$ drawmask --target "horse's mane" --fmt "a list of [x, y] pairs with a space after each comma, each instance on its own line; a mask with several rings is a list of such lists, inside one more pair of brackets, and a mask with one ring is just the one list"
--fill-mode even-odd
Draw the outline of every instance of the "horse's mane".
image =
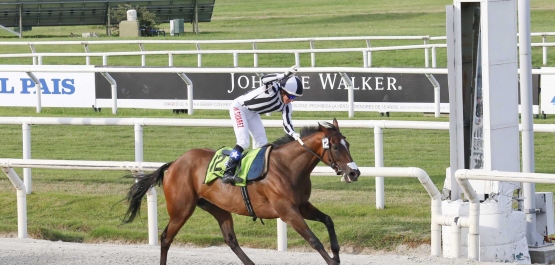
[[[292, 137], [287, 134], [285, 134], [285, 135], [277, 139], [273, 142], [267, 145], [272, 145], [273, 148], [275, 148], [295, 140]], [[320, 131], [318, 126], [306, 126], [302, 128], [301, 129], [299, 133], [301, 137], [307, 136], [315, 133]], [[323, 126], [328, 128], [337, 130], [335, 126], [332, 124], [328, 122], [322, 122], [324, 123], [319, 123]]]

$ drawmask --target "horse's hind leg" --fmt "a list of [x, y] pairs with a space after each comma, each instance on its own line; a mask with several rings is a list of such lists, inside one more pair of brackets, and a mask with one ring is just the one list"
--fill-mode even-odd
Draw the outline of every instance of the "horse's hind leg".
[[240, 247], [238, 243], [234, 229], [232, 215], [228, 212], [205, 200], [201, 199], [198, 204], [199, 207], [213, 215], [218, 222], [225, 241], [231, 249], [238, 257], [244, 264], [254, 264], [243, 251]]
[[186, 199], [188, 200], [177, 200], [180, 201], [185, 201], [187, 202], [180, 205], [172, 204], [167, 199], [167, 204], [168, 212], [170, 219], [168, 224], [164, 230], [161, 236], [161, 251], [160, 264], [165, 265], [167, 261], [167, 254], [175, 236], [181, 228], [193, 213], [196, 207], [197, 199], [191, 198]]
[[338, 263], [340, 263], [339, 252], [340, 249], [334, 227], [334, 223], [330, 217], [319, 210], [309, 202], [308, 203], [300, 207], [300, 212], [303, 217], [308, 220], [317, 221], [323, 223], [327, 228], [330, 240], [331, 248], [333, 255], [333, 259]]

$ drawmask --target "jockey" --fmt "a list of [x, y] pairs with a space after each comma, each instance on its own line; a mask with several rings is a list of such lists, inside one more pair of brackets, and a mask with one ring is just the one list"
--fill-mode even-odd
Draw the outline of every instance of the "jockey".
[[293, 76], [296, 72], [296, 68], [293, 67], [283, 74], [272, 74], [264, 75], [261, 79], [263, 85], [235, 99], [231, 105], [230, 110], [230, 116], [233, 122], [233, 126], [237, 141], [235, 146], [231, 152], [222, 180], [223, 183], [239, 183], [243, 180], [235, 176], [236, 168], [242, 157], [242, 152], [248, 148], [250, 139], [249, 131], [255, 141], [254, 148], [259, 148], [267, 143], [266, 133], [261, 120], [260, 114], [282, 111], [283, 125], [285, 132], [296, 140], [301, 136], [294, 131], [291, 121], [292, 106], [291, 103], [298, 97], [302, 96], [303, 92], [303, 85], [299, 78]]

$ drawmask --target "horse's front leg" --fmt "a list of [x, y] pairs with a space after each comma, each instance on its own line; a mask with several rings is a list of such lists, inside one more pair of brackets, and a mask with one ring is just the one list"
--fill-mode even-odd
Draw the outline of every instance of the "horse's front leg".
[[314, 206], [309, 202], [306, 203], [299, 208], [301, 214], [304, 218], [308, 220], [317, 221], [323, 223], [326, 227], [328, 231], [330, 240], [331, 248], [333, 255], [333, 259], [338, 263], [340, 263], [339, 252], [340, 249], [334, 227], [334, 224], [330, 216], [326, 215]]
[[235, 234], [232, 215], [228, 212], [209, 202], [203, 199], [197, 203], [199, 207], [213, 215], [218, 222], [223, 236], [225, 241], [231, 249], [245, 265], [255, 265], [243, 251], [239, 245]]
[[324, 258], [328, 265], [338, 265], [339, 263], [338, 259], [332, 259], [326, 251], [323, 245], [310, 229], [306, 223], [298, 208], [292, 205], [286, 207], [278, 207], [281, 209], [276, 209], [279, 215], [280, 219], [288, 224], [296, 230], [310, 245], [313, 248], [320, 253], [323, 258]]

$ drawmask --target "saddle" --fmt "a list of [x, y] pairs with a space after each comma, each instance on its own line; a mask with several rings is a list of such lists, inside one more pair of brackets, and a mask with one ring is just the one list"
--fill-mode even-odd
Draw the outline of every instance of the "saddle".
[[[250, 150], [244, 153], [240, 162], [237, 168], [237, 176], [245, 181], [234, 184], [237, 186], [246, 186], [247, 181], [254, 181], [262, 179], [266, 176], [268, 169], [269, 156], [271, 151], [271, 146], [266, 146], [261, 148]], [[218, 149], [212, 158], [208, 166], [204, 183], [207, 184], [223, 176], [226, 162], [229, 158], [232, 148], [228, 147], [223, 147]]]

